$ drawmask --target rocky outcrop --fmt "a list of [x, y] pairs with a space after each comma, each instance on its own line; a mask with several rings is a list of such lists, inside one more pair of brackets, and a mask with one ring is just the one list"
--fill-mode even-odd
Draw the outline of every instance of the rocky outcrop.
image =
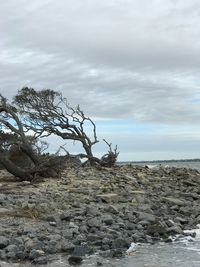
[[115, 257], [121, 256], [132, 242], [155, 242], [161, 239], [168, 242], [171, 235], [184, 235], [184, 230], [194, 228], [200, 221], [200, 173], [196, 170], [189, 169], [163, 168], [152, 169], [135, 166], [127, 165], [110, 168], [68, 168], [63, 172], [60, 180], [48, 179], [39, 184], [24, 183], [15, 183], [12, 179], [10, 182], [6, 181], [6, 172], [0, 181], [0, 258], [7, 261], [26, 260], [39, 264], [47, 263], [53, 254], [62, 253], [69, 256], [69, 262], [80, 261], [87, 254], [98, 252], [104, 256]]

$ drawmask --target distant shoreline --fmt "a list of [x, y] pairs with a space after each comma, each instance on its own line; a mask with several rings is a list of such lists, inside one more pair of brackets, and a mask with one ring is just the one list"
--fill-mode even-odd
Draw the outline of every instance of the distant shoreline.
[[126, 164], [133, 163], [164, 163], [168, 162], [166, 163], [181, 162], [200, 162], [200, 159], [181, 159], [177, 160], [173, 159], [171, 160], [158, 160], [146, 161], [148, 160], [144, 161], [146, 160], [142, 161], [120, 161], [118, 162], [119, 164], [122, 163], [124, 164], [125, 162]]

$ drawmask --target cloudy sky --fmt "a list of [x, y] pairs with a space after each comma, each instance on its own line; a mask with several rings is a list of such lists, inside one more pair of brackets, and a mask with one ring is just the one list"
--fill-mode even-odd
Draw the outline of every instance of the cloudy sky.
[[[192, 158], [200, 158], [200, 18], [200, 0], [194, 0], [62, 0], [5, 0], [0, 5], [0, 92], [7, 97], [12, 97], [22, 86], [30, 86], [37, 89], [50, 88], [61, 91], [72, 105], [80, 104], [83, 110], [97, 122], [99, 139], [105, 138], [113, 144], [117, 143], [120, 151], [120, 160], [138, 160]], [[99, 144], [96, 149], [96, 153], [101, 153], [107, 148]], [[73, 146], [75, 153], [79, 148]]]

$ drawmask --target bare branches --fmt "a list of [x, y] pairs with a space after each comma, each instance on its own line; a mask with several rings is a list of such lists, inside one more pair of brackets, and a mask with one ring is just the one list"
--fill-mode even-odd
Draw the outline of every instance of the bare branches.
[[[85, 158], [87, 162], [91, 165], [113, 166], [117, 159], [118, 154], [117, 149], [117, 145], [113, 151], [111, 144], [104, 140], [108, 147], [108, 152], [100, 159], [95, 157], [92, 150], [94, 145], [99, 142], [97, 135], [96, 126], [92, 119], [86, 115], [81, 109], [79, 105], [76, 107], [71, 107], [66, 98], [63, 97], [61, 93], [49, 89], [37, 91], [32, 88], [25, 87], [21, 89], [15, 97], [12, 104], [8, 104], [7, 100], [1, 96], [0, 99], [0, 129], [7, 129], [19, 137], [21, 143], [19, 148], [30, 157], [31, 149], [33, 150], [30, 145], [35, 145], [35, 150], [37, 154], [41, 154], [43, 148], [47, 148], [45, 144], [41, 145], [38, 148], [36, 145], [39, 138], [55, 135], [60, 137], [65, 140], [71, 140], [75, 142], [80, 142], [82, 145], [85, 153], [79, 154], [80, 158]], [[62, 145], [58, 151], [58, 154], [61, 149], [68, 153]], [[27, 136], [31, 131], [31, 137], [27, 140]], [[32, 162], [36, 163], [37, 158]]]
[[[92, 148], [93, 145], [99, 142], [97, 138], [96, 130], [96, 126], [92, 119], [86, 116], [79, 106], [74, 108], [69, 105], [66, 98], [63, 97], [62, 94], [48, 89], [46, 90], [36, 91], [32, 88], [28, 88], [26, 87], [19, 91], [18, 95], [15, 98], [15, 103], [20, 109], [21, 114], [25, 115], [26, 121], [24, 125], [27, 128], [25, 129], [34, 131], [36, 137], [39, 136], [43, 137], [48, 136], [53, 134], [59, 136], [65, 140], [72, 140], [76, 141], [81, 142], [86, 154], [88, 158], [91, 162], [93, 157]], [[87, 134], [86, 129], [86, 125], [91, 127], [93, 135], [91, 137]]]
[[108, 153], [106, 153], [106, 154], [102, 156], [101, 161], [101, 165], [107, 167], [112, 167], [116, 162], [117, 158], [119, 154], [119, 152], [117, 152], [117, 144], [115, 147], [114, 152], [112, 149], [112, 143], [108, 143], [104, 138], [103, 141], [107, 144], [109, 148]]

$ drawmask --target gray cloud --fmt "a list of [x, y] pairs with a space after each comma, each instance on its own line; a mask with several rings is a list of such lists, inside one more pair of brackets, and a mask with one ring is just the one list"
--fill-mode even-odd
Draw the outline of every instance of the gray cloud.
[[178, 124], [185, 123], [196, 124], [200, 118], [200, 108], [198, 100], [199, 89], [200, 53], [200, 23], [199, 19], [200, 3], [194, 0], [188, 1], [164, 1], [159, 0], [149, 1], [145, 0], [139, 1], [124, 0], [106, 1], [85, 0], [81, 1], [70, 0], [68, 1], [36, 0], [32, 3], [25, 0], [9, 0], [1, 4], [0, 40], [0, 84], [1, 92], [9, 97], [23, 86], [28, 85], [39, 89], [44, 88], [53, 88], [62, 91], [72, 104], [79, 103], [85, 111], [95, 117], [108, 118], [130, 118], [141, 121]]

